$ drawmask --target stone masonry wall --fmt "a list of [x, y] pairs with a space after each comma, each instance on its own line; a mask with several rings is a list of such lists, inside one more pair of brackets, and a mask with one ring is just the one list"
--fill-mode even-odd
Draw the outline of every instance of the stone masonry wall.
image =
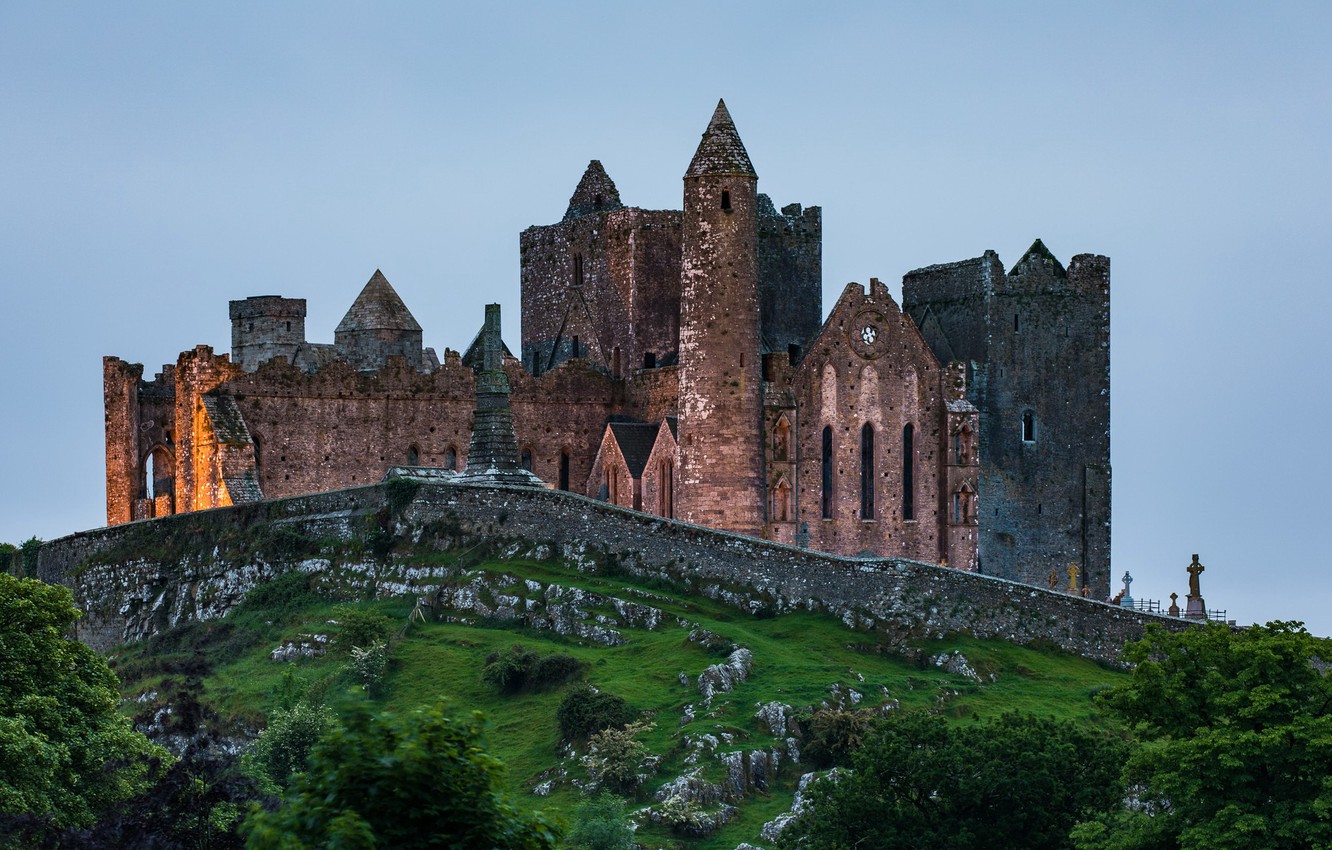
[[[395, 513], [392, 528], [401, 541], [429, 541], [433, 532], [454, 548], [486, 544], [528, 557], [553, 557], [573, 569], [588, 569], [609, 558], [638, 575], [668, 577], [699, 593], [756, 613], [808, 609], [830, 612], [849, 626], [889, 645], [960, 632], [1023, 643], [1048, 642], [1090, 658], [1114, 662], [1124, 642], [1141, 636], [1148, 622], [1182, 630], [1190, 624], [995, 578], [907, 560], [840, 558], [617, 508], [577, 495], [548, 490], [524, 490], [421, 483], [410, 502]], [[218, 541], [245, 533], [271, 536], [285, 527], [316, 538], [354, 539], [368, 527], [367, 518], [386, 514], [390, 494], [384, 484], [121, 525], [72, 535], [46, 544], [40, 552], [39, 574], [45, 581], [69, 584], [85, 614], [78, 627], [79, 638], [103, 652], [121, 641], [140, 639], [186, 619], [221, 617], [253, 587], [281, 569], [256, 556], [219, 554]], [[193, 541], [185, 554], [155, 559], [148, 550], [169, 540]], [[379, 565], [370, 560], [340, 568], [360, 572], [374, 586]], [[311, 558], [296, 565], [311, 572], [329, 569], [329, 562]], [[403, 592], [403, 586], [379, 583], [382, 592]], [[129, 556], [137, 541], [143, 541], [144, 555]]]

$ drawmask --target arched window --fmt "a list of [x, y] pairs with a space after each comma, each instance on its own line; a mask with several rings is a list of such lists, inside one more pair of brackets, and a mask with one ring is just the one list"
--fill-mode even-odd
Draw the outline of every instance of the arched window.
[[874, 429], [871, 423], [865, 423], [862, 428], [861, 435], [861, 520], [870, 520], [874, 519], [874, 466]]
[[533, 451], [529, 448], [523, 448], [521, 452], [520, 464], [523, 469], [529, 472], [533, 472]]
[[771, 513], [772, 522], [787, 522], [791, 520], [791, 487], [784, 475], [779, 480], [774, 488], [772, 496]]
[[457, 471], [458, 463], [458, 454], [455, 446], [450, 445], [445, 451], [444, 460], [445, 469]]
[[903, 427], [902, 446], [903, 450], [902, 469], [902, 518], [909, 521], [915, 519], [914, 510], [914, 426], [909, 423]]
[[406, 463], [407, 466], [419, 466], [419, 448], [415, 445], [410, 445], [407, 452]]
[[822, 518], [831, 519], [833, 515], [833, 436], [831, 426], [825, 426], [822, 435], [822, 482], [821, 505]]
[[1022, 415], [1022, 438], [1023, 442], [1035, 442], [1036, 438], [1036, 428], [1034, 412], [1030, 410], [1025, 410]]
[[561, 450], [559, 473], [559, 489], [563, 491], [569, 491], [570, 487], [570, 456], [568, 448]]
[[773, 433], [773, 459], [779, 461], [786, 461], [789, 457], [790, 427], [784, 414], [778, 418]]

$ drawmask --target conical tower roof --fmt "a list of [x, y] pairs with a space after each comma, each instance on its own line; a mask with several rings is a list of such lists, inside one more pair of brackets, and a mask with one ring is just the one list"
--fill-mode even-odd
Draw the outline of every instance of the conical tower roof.
[[570, 201], [564, 220], [583, 215], [622, 209], [623, 205], [617, 188], [598, 160], [591, 160]]
[[335, 334], [339, 334], [370, 330], [391, 330], [421, 332], [421, 327], [381, 271], [377, 269], [354, 302], [335, 330]]
[[685, 178], [705, 175], [737, 175], [758, 178], [747, 152], [723, 100], [720, 100], [686, 173]]

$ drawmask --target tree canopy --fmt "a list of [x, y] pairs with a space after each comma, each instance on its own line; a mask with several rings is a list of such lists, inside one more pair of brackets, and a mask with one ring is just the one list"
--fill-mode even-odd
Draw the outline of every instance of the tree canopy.
[[276, 811], [256, 811], [244, 825], [250, 850], [293, 850], [334, 847], [344, 850], [434, 848], [450, 847], [460, 850], [548, 850], [555, 845], [555, 830], [539, 815], [520, 815], [499, 793], [501, 764], [481, 748], [481, 717], [451, 718], [440, 705], [400, 715], [388, 712], [374, 715], [368, 706], [359, 704], [348, 707], [343, 725], [331, 729], [311, 751], [306, 772], [297, 774], [283, 803]]
[[66, 636], [78, 616], [69, 589], [0, 573], [0, 815], [45, 814], [56, 827], [85, 826], [110, 805], [144, 790], [167, 753], [133, 730], [129, 721], [118, 713], [117, 681], [105, 661], [90, 648]]
[[1136, 666], [1131, 681], [1103, 694], [1102, 701], [1130, 723], [1139, 742], [1124, 771], [1126, 806], [1076, 829], [1076, 845], [1087, 850], [1136, 850], [1148, 848], [1275, 850], [1332, 847], [1332, 679], [1325, 670], [1332, 657], [1332, 641], [1309, 634], [1299, 623], [1275, 622], [1238, 631], [1219, 624], [1174, 633], [1150, 626], [1144, 639], [1128, 646], [1124, 657]]
[[1085, 814], [1110, 807], [1118, 798], [1117, 780], [1126, 748], [1124, 740], [1094, 728], [1011, 713], [991, 722], [951, 722], [935, 714], [904, 712], [876, 721], [852, 759], [852, 767], [810, 785], [807, 805], [781, 835], [780, 847], [808, 850], [873, 846], [885, 850], [1036, 850], [1066, 847], [1070, 828]]

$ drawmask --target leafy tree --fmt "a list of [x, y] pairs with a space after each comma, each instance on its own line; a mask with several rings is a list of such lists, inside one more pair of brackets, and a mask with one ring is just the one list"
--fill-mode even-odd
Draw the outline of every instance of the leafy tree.
[[953, 724], [936, 715], [903, 711], [876, 722], [852, 759], [853, 768], [810, 785], [807, 806], [781, 834], [780, 847], [810, 850], [857, 847], [910, 850], [1038, 850], [1068, 847], [1068, 832], [1079, 817], [1114, 804], [1120, 794], [1116, 781], [1124, 758], [1125, 742], [1105, 733], [1070, 723], [1016, 714], [1005, 715], [996, 721]]
[[281, 807], [274, 811], [255, 811], [244, 824], [249, 850], [301, 850], [305, 848], [392, 848], [396, 850], [444, 846], [461, 850], [547, 850], [555, 845], [555, 829], [539, 815], [521, 815], [499, 794], [501, 764], [482, 750], [480, 715], [464, 719], [447, 716], [441, 706], [401, 715], [390, 713], [372, 715], [365, 703], [349, 706], [344, 726], [334, 728], [313, 748], [306, 772], [297, 775]]
[[609, 727], [621, 728], [634, 720], [635, 712], [621, 696], [598, 690], [588, 684], [584, 683], [571, 689], [562, 700], [557, 710], [557, 720], [561, 734], [566, 740], [580, 740]]
[[654, 728], [654, 724], [647, 722], [634, 722], [622, 728], [606, 728], [592, 735], [588, 741], [588, 754], [581, 760], [593, 781], [623, 793], [634, 792], [641, 782], [640, 776], [651, 769], [645, 764], [651, 755], [646, 746], [637, 739], [639, 735]]
[[1325, 670], [1332, 657], [1332, 640], [1312, 636], [1299, 623], [1275, 622], [1237, 632], [1219, 623], [1174, 633], [1150, 626], [1144, 639], [1125, 648], [1125, 659], [1136, 665], [1130, 682], [1105, 692], [1100, 699], [1131, 724], [1140, 743], [1124, 767], [1126, 805], [1076, 828], [1075, 845], [1088, 850], [1123, 850], [1146, 848], [1277, 850], [1332, 847], [1332, 679]]
[[128, 720], [118, 713], [117, 681], [105, 661], [88, 647], [66, 636], [78, 616], [69, 589], [0, 573], [0, 814], [45, 814], [56, 827], [87, 825], [110, 805], [144, 790], [168, 754], [133, 730]]
[[333, 712], [325, 706], [299, 701], [287, 708], [277, 707], [269, 714], [267, 726], [246, 751], [243, 761], [248, 770], [271, 787], [287, 787], [293, 774], [305, 769], [307, 757], [314, 746], [335, 720]]
[[603, 793], [579, 803], [573, 814], [573, 825], [565, 841], [566, 846], [580, 850], [629, 850], [633, 847], [634, 829], [627, 816], [625, 800], [608, 793]]
[[339, 627], [335, 640], [335, 647], [348, 654], [354, 647], [367, 648], [378, 642], [386, 642], [391, 635], [393, 622], [390, 618], [372, 609], [349, 606], [339, 606], [336, 616]]

